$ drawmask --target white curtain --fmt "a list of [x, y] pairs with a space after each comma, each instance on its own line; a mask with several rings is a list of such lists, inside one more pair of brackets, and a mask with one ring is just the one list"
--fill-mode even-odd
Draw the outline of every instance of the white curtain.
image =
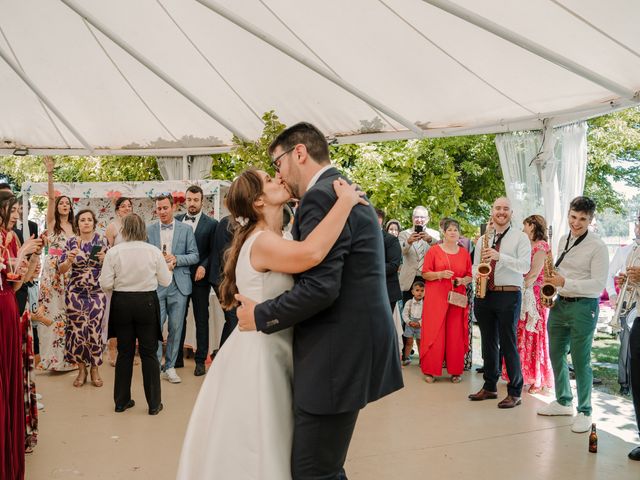
[[587, 127], [585, 121], [554, 129], [547, 128], [542, 132], [519, 132], [496, 135], [496, 144], [504, 177], [506, 191], [514, 210], [513, 223], [520, 228], [522, 220], [531, 214], [539, 214], [544, 216], [548, 224], [552, 226], [554, 252], [557, 252], [557, 242], [560, 236], [568, 231], [567, 212], [570, 201], [583, 192], [586, 173], [587, 155], [586, 133]]
[[184, 156], [176, 156], [174, 157], [157, 157], [157, 163], [161, 174], [164, 180], [184, 180], [183, 167]]
[[160, 172], [164, 180], [194, 180], [209, 179], [211, 171], [212, 159], [211, 155], [190, 156], [188, 160], [184, 156], [164, 157], [157, 157], [157, 161]]
[[191, 163], [189, 173], [189, 180], [209, 179], [211, 175], [212, 157], [211, 155], [200, 155], [191, 157]]

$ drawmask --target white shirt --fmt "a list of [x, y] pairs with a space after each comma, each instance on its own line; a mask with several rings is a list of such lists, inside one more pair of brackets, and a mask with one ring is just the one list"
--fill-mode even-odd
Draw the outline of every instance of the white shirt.
[[311, 179], [307, 187], [307, 191], [309, 191], [317, 182], [320, 176], [329, 169], [334, 167], [333, 166], [332, 164], [328, 164], [320, 169]]
[[[513, 226], [511, 226], [500, 242], [499, 251], [499, 259], [495, 265], [494, 282], [495, 286], [523, 286], [524, 276], [530, 270], [531, 258], [531, 244], [527, 235]], [[477, 276], [477, 266], [480, 262], [484, 235], [477, 241], [474, 255], [473, 274]], [[493, 236], [492, 234], [489, 239], [489, 247], [492, 244]]]
[[182, 221], [184, 223], [187, 225], [191, 226], [194, 232], [194, 234], [198, 224], [198, 223], [202, 215], [202, 210], [195, 215], [194, 214], [195, 220], [195, 221], [188, 220], [187, 221], [186, 216], [192, 216], [187, 212], [184, 217]]
[[609, 297], [616, 296], [617, 294], [615, 288], [615, 277], [617, 274], [626, 270], [627, 262], [629, 256], [637, 243], [634, 240], [631, 244], [619, 247], [609, 265], [606, 288]]
[[406, 325], [411, 321], [421, 323], [421, 319], [423, 310], [423, 300], [417, 301], [414, 297], [406, 302], [402, 314], [403, 319]]
[[175, 218], [171, 224], [174, 227], [170, 229], [163, 229], [162, 226], [163, 226], [162, 222], [159, 222], [160, 226], [160, 251], [163, 252], [163, 246], [167, 245], [166, 246], [166, 253], [171, 255], [172, 251], [172, 242], [173, 236], [175, 229]]
[[153, 245], [141, 241], [122, 242], [107, 251], [103, 264], [99, 281], [101, 287], [104, 291], [137, 292], [146, 292], [155, 291], [158, 287], [158, 283], [162, 286], [167, 286], [171, 283], [172, 275], [160, 251]]
[[[558, 289], [559, 296], [576, 297], [599, 298], [605, 287], [607, 279], [609, 260], [607, 247], [598, 235], [589, 232], [582, 242], [571, 249], [577, 238], [570, 239], [569, 246], [570, 250], [565, 256], [557, 270], [565, 279], [565, 286]], [[557, 255], [559, 259], [566, 244], [567, 234], [561, 237], [559, 242], [560, 250]]]

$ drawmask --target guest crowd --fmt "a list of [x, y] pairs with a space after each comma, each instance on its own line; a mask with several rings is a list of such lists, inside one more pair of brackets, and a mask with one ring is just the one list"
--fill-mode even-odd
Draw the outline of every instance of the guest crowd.
[[[182, 367], [188, 305], [192, 305], [196, 332], [194, 376], [205, 375], [209, 348], [209, 291], [218, 291], [225, 252], [232, 238], [228, 217], [218, 222], [202, 212], [203, 190], [195, 184], [186, 190], [186, 213], [178, 216], [172, 195], [161, 195], [154, 199], [157, 220], [147, 225], [133, 210], [131, 199], [120, 197], [115, 201], [114, 220], [102, 234], [96, 230], [96, 216], [90, 208], [74, 213], [71, 198], [55, 195], [53, 180], [54, 160], [44, 158], [49, 184], [46, 230], [39, 236], [37, 225], [29, 223], [29, 237], [23, 236], [21, 204], [6, 185], [0, 189], [0, 425], [0, 479], [19, 479], [24, 477], [24, 455], [36, 446], [39, 395], [35, 392], [34, 370], [78, 371], [72, 385], [80, 389], [89, 381], [94, 387], [103, 387], [100, 371], [104, 356], [115, 368], [114, 402], [117, 413], [136, 406], [130, 390], [136, 348], [140, 356], [148, 414], [155, 415], [162, 411], [161, 378], [175, 385], [182, 380], [175, 369]], [[385, 212], [378, 210], [385, 252], [388, 301], [396, 319], [403, 366], [409, 368], [416, 357], [426, 383], [432, 384], [442, 379], [444, 367], [452, 384], [461, 383], [464, 370], [471, 370], [473, 322], [477, 322], [481, 335], [484, 385], [468, 397], [472, 401], [497, 400], [500, 377], [507, 381], [507, 395], [497, 403], [498, 408], [513, 408], [521, 404], [523, 387], [532, 394], [555, 388], [555, 401], [537, 411], [539, 415], [575, 415], [566, 354], [570, 352], [577, 385], [577, 412], [571, 430], [580, 433], [592, 429], [592, 391], [591, 346], [598, 316], [599, 298], [608, 281], [616, 293], [625, 279], [636, 285], [640, 275], [633, 265], [610, 273], [607, 247], [589, 228], [597, 205], [588, 197], [576, 197], [567, 211], [570, 232], [559, 239], [559, 251], [553, 258], [546, 220], [538, 214], [527, 217], [521, 226], [512, 223], [512, 209], [508, 198], [496, 198], [482, 234], [474, 241], [462, 236], [460, 224], [455, 218], [440, 219], [438, 231], [430, 228], [429, 209], [419, 205], [413, 210], [411, 227], [404, 229], [398, 220], [385, 221]], [[630, 378], [640, 378], [640, 322], [636, 322], [628, 332]], [[226, 312], [221, 346], [238, 323], [233, 309]], [[640, 381], [631, 384], [640, 428]], [[162, 332], [165, 324], [168, 332], [165, 348]], [[629, 457], [640, 460], [638, 448]]]

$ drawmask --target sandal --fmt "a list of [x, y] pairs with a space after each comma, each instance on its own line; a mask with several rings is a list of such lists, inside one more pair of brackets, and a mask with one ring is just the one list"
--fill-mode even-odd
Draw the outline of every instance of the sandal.
[[98, 372], [98, 367], [91, 367], [90, 372], [91, 380], [92, 384], [96, 387], [102, 387], [103, 385], [103, 381], [100, 376]]
[[461, 382], [461, 376], [459, 375], [452, 375], [450, 379], [451, 382], [455, 384], [457, 384]]
[[435, 382], [435, 377], [427, 374], [427, 375], [424, 376], [424, 381], [427, 383], [431, 384]]
[[79, 369], [78, 375], [74, 381], [73, 384], [74, 387], [81, 387], [86, 383], [87, 377], [87, 373], [86, 368], [84, 369]]
[[532, 385], [528, 390], [528, 393], [531, 394], [537, 394], [542, 392], [542, 388], [540, 387], [536, 387]]

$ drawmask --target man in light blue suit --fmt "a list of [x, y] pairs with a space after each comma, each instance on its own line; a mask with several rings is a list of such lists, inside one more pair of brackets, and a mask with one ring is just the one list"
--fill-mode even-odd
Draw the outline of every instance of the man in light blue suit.
[[[181, 381], [174, 368], [180, 342], [188, 296], [192, 293], [192, 286], [190, 266], [199, 262], [199, 256], [195, 236], [191, 227], [173, 218], [173, 198], [169, 195], [161, 195], [155, 198], [156, 212], [159, 218], [159, 222], [155, 222], [147, 226], [148, 242], [161, 250], [173, 275], [172, 283], [167, 287], [159, 286], [157, 292], [160, 304], [161, 330], [168, 317], [168, 333], [166, 354], [162, 377], [172, 383], [180, 383]], [[162, 343], [160, 342], [158, 350], [158, 357], [161, 364], [162, 356]]]

